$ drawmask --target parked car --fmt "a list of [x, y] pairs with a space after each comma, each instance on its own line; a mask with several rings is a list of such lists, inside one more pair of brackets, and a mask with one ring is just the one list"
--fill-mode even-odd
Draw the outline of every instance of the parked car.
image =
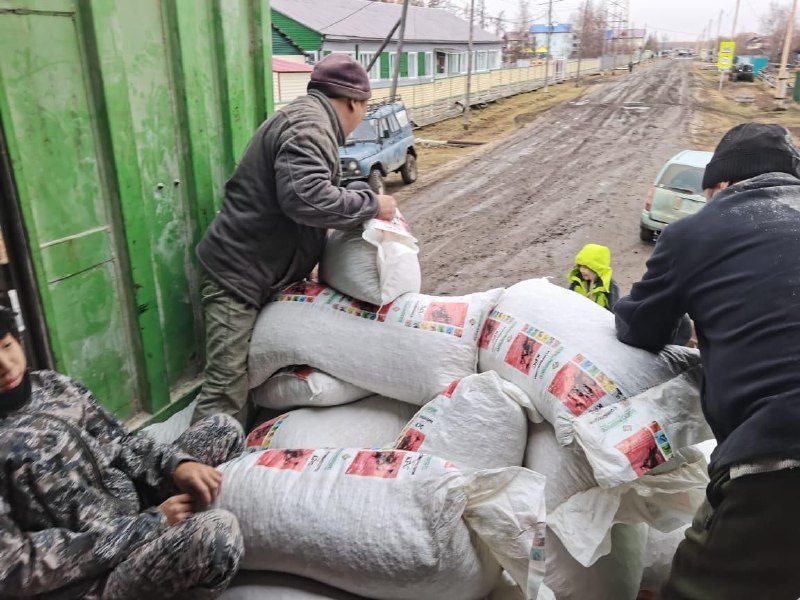
[[734, 82], [739, 81], [745, 81], [754, 82], [754, 72], [753, 65], [749, 64], [735, 64], [732, 68], [729, 74], [729, 80]]
[[652, 241], [669, 224], [685, 216], [696, 213], [704, 206], [706, 201], [702, 187], [702, 180], [705, 168], [713, 156], [712, 152], [685, 150], [672, 157], [661, 169], [649, 193], [641, 215], [640, 238], [645, 241]]
[[417, 178], [416, 151], [414, 145], [414, 137], [407, 111], [401, 102], [387, 102], [370, 106], [364, 119], [339, 149], [343, 185], [352, 181], [367, 181], [374, 192], [381, 194], [385, 193], [385, 177], [394, 172], [399, 172], [405, 184], [413, 183]]

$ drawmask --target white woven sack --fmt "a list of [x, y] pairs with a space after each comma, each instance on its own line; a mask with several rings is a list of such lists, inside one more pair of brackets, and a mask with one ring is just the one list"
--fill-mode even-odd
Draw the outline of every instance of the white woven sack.
[[689, 523], [705, 497], [705, 488], [708, 484], [707, 463], [700, 450], [688, 448], [678, 452], [674, 458], [650, 473], [632, 482], [609, 489], [598, 486], [591, 467], [583, 451], [578, 447], [563, 447], [557, 441], [551, 426], [545, 423], [531, 426], [524, 464], [528, 468], [541, 473], [547, 478], [546, 495], [548, 514], [548, 525], [575, 559], [585, 567], [591, 566], [612, 550], [612, 528], [616, 523], [633, 524], [647, 524], [665, 532], [684, 527]]
[[604, 487], [614, 487], [631, 481], [653, 470], [675, 456], [676, 451], [714, 438], [702, 411], [699, 387], [694, 373], [686, 373], [629, 399], [618, 403], [585, 412], [574, 420], [575, 438], [584, 450], [599, 484]]
[[181, 436], [191, 425], [191, 421], [195, 407], [197, 403], [194, 401], [185, 408], [179, 411], [163, 422], [153, 424], [146, 427], [141, 430], [141, 434], [145, 434], [163, 444], [171, 444]]
[[369, 391], [338, 379], [306, 365], [298, 365], [282, 369], [252, 391], [253, 402], [258, 406], [280, 410], [301, 407], [315, 407], [336, 406], [349, 403], [371, 395]]
[[518, 387], [501, 379], [496, 373], [490, 371], [485, 373], [472, 375], [454, 382], [416, 413], [401, 432], [392, 448], [435, 455], [453, 462], [461, 469], [487, 469], [521, 465], [527, 441], [527, 419], [522, 406], [530, 406], [530, 400]]
[[219, 596], [219, 600], [367, 600], [360, 597], [331, 587], [315, 581], [287, 574], [264, 571], [240, 571], [233, 579], [228, 589]]
[[381, 395], [420, 405], [429, 401], [453, 380], [477, 372], [477, 339], [487, 315], [500, 296], [501, 289], [459, 297], [437, 297], [418, 294], [406, 294], [379, 309], [343, 295], [331, 288], [313, 283], [303, 282], [289, 287], [262, 310], [255, 325], [250, 348], [248, 367], [251, 387], [258, 386], [280, 369], [294, 364], [307, 364], [338, 378]]
[[643, 556], [649, 527], [645, 525], [616, 524], [610, 531], [611, 551], [597, 560], [593, 565], [586, 567], [577, 562], [557, 537], [549, 532], [546, 563], [546, 572], [544, 583], [557, 600], [635, 600], [638, 594], [643, 571]]
[[608, 405], [633, 396], [678, 375], [699, 364], [699, 352], [671, 345], [658, 355], [623, 344], [616, 339], [613, 314], [575, 292], [553, 285], [543, 278], [520, 282], [507, 289], [487, 320], [479, 342], [479, 371], [494, 370], [502, 377], [522, 388], [530, 397], [540, 416], [532, 413], [531, 418], [535, 423], [543, 418], [554, 425], [559, 442], [566, 445], [573, 441], [573, 420], [590, 409]]
[[414, 405], [378, 396], [372, 396], [341, 406], [322, 408], [300, 408], [274, 417], [254, 428], [247, 437], [246, 446], [251, 449], [346, 447], [376, 448], [387, 446], [394, 440], [417, 409]]
[[380, 306], [390, 302], [405, 293], [419, 293], [421, 288], [421, 273], [418, 256], [419, 250], [417, 240], [411, 235], [407, 222], [397, 210], [392, 222], [376, 219], [367, 220], [362, 229], [351, 231], [331, 231], [319, 267], [320, 279], [335, 289], [356, 299]]
[[667, 533], [661, 532], [654, 528], [649, 528], [647, 541], [643, 555], [644, 567], [641, 584], [641, 589], [657, 594], [665, 584], [671, 570], [672, 562], [679, 544], [685, 539], [686, 526]]
[[538, 557], [544, 550], [545, 513], [542, 476], [520, 467], [464, 474], [441, 458], [410, 452], [351, 449], [253, 451], [220, 466], [226, 481], [213, 507], [227, 509], [237, 516], [245, 539], [244, 569], [278, 571], [308, 577], [346, 591], [378, 600], [418, 600], [423, 597], [444, 600], [478, 600], [488, 594], [497, 582], [501, 564], [520, 585], [527, 585], [530, 571], [543, 576], [543, 560], [539, 570], [529, 568], [534, 548]]

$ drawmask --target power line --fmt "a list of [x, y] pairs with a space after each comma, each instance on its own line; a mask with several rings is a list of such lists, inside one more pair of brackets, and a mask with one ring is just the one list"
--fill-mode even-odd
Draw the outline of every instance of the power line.
[[319, 29], [320, 32], [350, 18], [359, 12], [372, 5], [372, 2], [368, 2], [361, 7], [340, 19], [334, 22]]

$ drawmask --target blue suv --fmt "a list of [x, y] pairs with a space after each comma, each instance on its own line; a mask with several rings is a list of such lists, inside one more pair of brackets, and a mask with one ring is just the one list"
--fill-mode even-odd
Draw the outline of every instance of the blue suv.
[[400, 101], [371, 105], [364, 119], [339, 149], [343, 185], [353, 181], [367, 181], [373, 191], [379, 194], [385, 194], [385, 184], [384, 177], [393, 172], [399, 172], [405, 184], [413, 183], [417, 178], [416, 153], [412, 128], [406, 109]]

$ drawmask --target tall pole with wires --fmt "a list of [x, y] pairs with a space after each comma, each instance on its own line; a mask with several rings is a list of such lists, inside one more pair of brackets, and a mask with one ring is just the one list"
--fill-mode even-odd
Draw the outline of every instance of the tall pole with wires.
[[545, 63], [546, 68], [545, 73], [544, 92], [549, 92], [549, 72], [551, 53], [551, 45], [553, 29], [552, 8], [553, 10], [553, 0], [549, 0], [548, 5], [548, 13], [547, 36], [546, 60]]
[[589, 12], [589, 0], [584, 0], [584, 8], [581, 26], [579, 42], [576, 81], [575, 86], [579, 88], [581, 81], [580, 77], [581, 75], [581, 63], [583, 55], [586, 36], [585, 35]]
[[463, 114], [463, 129], [468, 131], [470, 122], [470, 109], [471, 101], [470, 97], [471, 89], [471, 83], [473, 63], [473, 37], [475, 0], [470, 0], [469, 25], [468, 49], [467, 66], [467, 74], [465, 94], [465, 100]]
[[396, 97], [398, 83], [404, 38], [405, 28], [409, 3], [409, 0], [404, 0], [401, 14], [398, 38], [397, 50], [393, 72], [390, 94], [390, 101], [394, 101]]
[[778, 91], [776, 97], [776, 110], [782, 111], [786, 109], [785, 100], [789, 76], [787, 67], [788, 59], [796, 26], [795, 20], [796, 18], [797, 0], [793, 0], [791, 11], [787, 24], [787, 28], [781, 58], [781, 65], [778, 80]]

